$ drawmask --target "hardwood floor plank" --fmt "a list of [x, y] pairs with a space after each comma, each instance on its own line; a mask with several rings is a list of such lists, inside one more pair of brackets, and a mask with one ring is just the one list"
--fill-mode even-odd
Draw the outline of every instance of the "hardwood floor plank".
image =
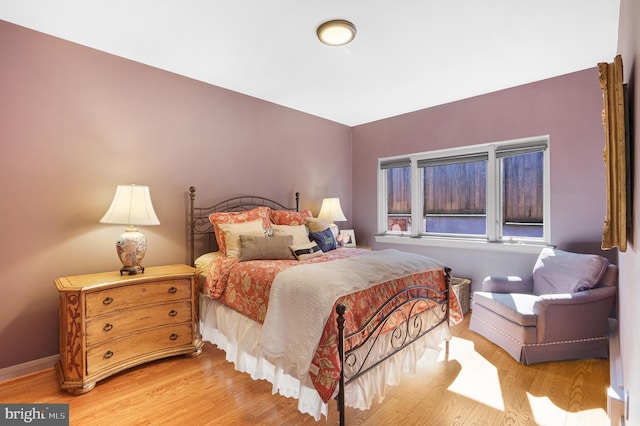
[[[524, 366], [487, 340], [469, 331], [467, 317], [463, 323], [452, 328], [453, 339], [450, 344], [450, 357], [445, 360], [443, 354], [431, 353], [431, 361], [425, 357], [419, 363], [416, 374], [403, 376], [402, 385], [391, 389], [382, 404], [374, 404], [367, 412], [347, 408], [346, 417], [349, 425], [377, 426], [382, 425], [536, 425], [606, 425], [606, 389], [608, 385], [609, 369], [607, 360], [587, 360], [555, 362]], [[338, 424], [338, 415], [332, 400], [328, 420], [317, 423], [310, 417], [298, 412], [295, 400], [271, 394], [271, 385], [264, 381], [254, 381], [247, 375], [234, 370], [222, 351], [207, 342], [201, 356], [192, 358], [180, 356], [156, 361], [126, 371], [99, 382], [93, 390], [83, 395], [73, 396], [61, 391], [53, 368], [39, 373], [0, 384], [0, 403], [70, 403], [70, 425], [110, 426], [115, 425], [293, 425]]]

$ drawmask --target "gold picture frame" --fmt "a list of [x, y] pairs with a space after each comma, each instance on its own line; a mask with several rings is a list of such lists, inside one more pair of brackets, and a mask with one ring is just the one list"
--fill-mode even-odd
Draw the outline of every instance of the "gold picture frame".
[[603, 106], [602, 117], [605, 134], [604, 160], [606, 168], [606, 215], [603, 230], [602, 249], [611, 249], [617, 247], [620, 252], [625, 252], [627, 244], [627, 208], [632, 204], [627, 201], [627, 189], [628, 176], [631, 172], [628, 168], [627, 148], [628, 128], [625, 122], [625, 97], [623, 79], [623, 69], [621, 55], [617, 55], [612, 63], [598, 63], [599, 76], [603, 97]]

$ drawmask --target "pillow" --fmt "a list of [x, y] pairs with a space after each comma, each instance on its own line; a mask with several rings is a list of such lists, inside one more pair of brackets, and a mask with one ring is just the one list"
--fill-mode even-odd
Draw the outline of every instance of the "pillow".
[[533, 293], [537, 295], [547, 294], [574, 293], [595, 287], [599, 282], [609, 263], [607, 259], [599, 255], [574, 253], [545, 248], [541, 252], [534, 267], [533, 274], [534, 280]]
[[304, 244], [310, 242], [307, 229], [305, 225], [296, 225], [298, 226], [290, 225], [272, 225], [272, 231], [274, 236], [283, 236], [288, 235], [293, 237], [293, 242], [289, 244], [297, 245]]
[[320, 232], [325, 230], [326, 229], [330, 228], [330, 222], [324, 219], [315, 218], [311, 217], [313, 218], [307, 218], [306, 223], [307, 227], [308, 227], [310, 232]]
[[306, 217], [312, 217], [312, 214], [310, 210], [304, 210], [300, 212], [293, 211], [287, 210], [271, 210], [271, 219], [274, 224], [279, 225], [304, 225]]
[[335, 237], [331, 229], [326, 229], [320, 232], [310, 232], [309, 235], [310, 240], [316, 242], [323, 252], [327, 252], [333, 250], [337, 248], [337, 242]]
[[271, 209], [268, 207], [261, 206], [247, 211], [235, 212], [224, 212], [212, 213], [209, 217], [210, 222], [212, 223], [218, 247], [223, 253], [226, 253], [226, 244], [223, 233], [220, 232], [218, 226], [223, 223], [240, 223], [252, 221], [258, 219], [262, 219], [264, 229], [269, 229], [271, 225], [270, 218], [270, 213]]
[[290, 248], [294, 237], [290, 235], [286, 236], [277, 236], [271, 237], [243, 235], [240, 235], [240, 255], [239, 260], [240, 262], [252, 260], [293, 260], [295, 258]]
[[206, 271], [208, 267], [216, 258], [221, 257], [226, 257], [223, 252], [218, 251], [214, 252], [209, 252], [202, 255], [195, 259], [194, 265], [199, 272]]
[[298, 260], [302, 260], [309, 259], [321, 256], [324, 256], [324, 252], [320, 248], [315, 242], [310, 242], [300, 245], [291, 245], [290, 248], [293, 253]]
[[240, 255], [240, 235], [243, 234], [264, 237], [263, 221], [260, 219], [255, 219], [257, 220], [240, 223], [223, 223], [219, 224], [220, 235], [224, 237], [225, 245], [225, 253], [227, 256], [236, 257]]

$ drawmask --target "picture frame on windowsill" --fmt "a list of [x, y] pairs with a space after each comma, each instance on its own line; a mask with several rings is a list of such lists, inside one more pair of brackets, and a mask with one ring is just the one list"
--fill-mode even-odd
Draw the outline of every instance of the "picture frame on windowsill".
[[355, 248], [356, 246], [356, 242], [355, 233], [353, 229], [342, 229], [344, 230], [340, 230], [339, 234], [342, 238], [342, 243], [343, 247], [351, 247]]

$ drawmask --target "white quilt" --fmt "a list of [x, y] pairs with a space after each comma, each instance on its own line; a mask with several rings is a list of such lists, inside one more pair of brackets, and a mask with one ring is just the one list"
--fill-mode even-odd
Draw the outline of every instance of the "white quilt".
[[336, 300], [341, 296], [396, 278], [427, 270], [441, 269], [445, 266], [431, 258], [391, 249], [368, 253], [350, 258], [323, 263], [301, 265], [279, 272], [272, 284], [268, 308], [259, 343], [264, 354], [273, 359], [286, 358], [289, 363], [294, 366], [299, 378], [305, 378], [308, 373], [323, 330]]

